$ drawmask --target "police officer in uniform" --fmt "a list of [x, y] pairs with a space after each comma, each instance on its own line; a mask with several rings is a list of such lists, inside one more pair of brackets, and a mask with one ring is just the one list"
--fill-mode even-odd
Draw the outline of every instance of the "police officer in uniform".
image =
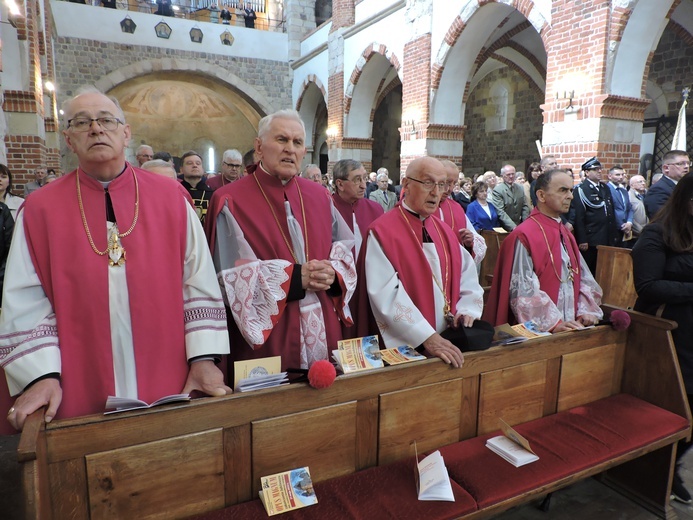
[[602, 165], [596, 157], [592, 157], [583, 164], [581, 168], [585, 173], [585, 180], [574, 188], [569, 217], [569, 222], [573, 225], [575, 237], [579, 248], [591, 272], [595, 274], [597, 259], [597, 245], [603, 245], [616, 246], [619, 239], [619, 234], [614, 214], [613, 201], [609, 188], [601, 181], [602, 175]]

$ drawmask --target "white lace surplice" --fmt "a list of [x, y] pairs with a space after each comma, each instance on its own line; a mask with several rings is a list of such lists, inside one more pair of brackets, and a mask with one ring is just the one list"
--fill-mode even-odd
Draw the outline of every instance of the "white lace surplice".
[[578, 255], [580, 263], [581, 285], [577, 304], [577, 315], [575, 311], [573, 282], [568, 279], [568, 269], [569, 257], [565, 246], [561, 248], [560, 276], [563, 281], [560, 285], [557, 301], [553, 302], [546, 292], [541, 290], [538, 277], [535, 273], [532, 259], [524, 245], [518, 240], [516, 244], [509, 291], [509, 297], [510, 307], [518, 322], [533, 321], [541, 331], [549, 331], [561, 321], [568, 321], [575, 320], [578, 316], [589, 315], [595, 316], [600, 320], [604, 315], [600, 308], [602, 292], [584, 261], [582, 255]]
[[[219, 271], [219, 279], [224, 296], [242, 335], [253, 348], [258, 348], [264, 344], [273, 328], [280, 318], [288, 295], [280, 286], [289, 280], [289, 271], [293, 264], [283, 259], [259, 260], [245, 238], [242, 230], [228, 208], [224, 207], [217, 222], [217, 242], [214, 253], [214, 259]], [[307, 291], [305, 297], [299, 301], [300, 312], [301, 368], [308, 368], [314, 361], [328, 358], [328, 350], [322, 305], [315, 292]], [[351, 253], [354, 237], [344, 221], [332, 205], [333, 241], [329, 259], [335, 271], [346, 289], [341, 313], [347, 321], [352, 320], [348, 304], [356, 286], [356, 275], [354, 259]], [[289, 202], [285, 200], [285, 208], [292, 246], [298, 263], [306, 263], [304, 238], [300, 225], [293, 215]]]

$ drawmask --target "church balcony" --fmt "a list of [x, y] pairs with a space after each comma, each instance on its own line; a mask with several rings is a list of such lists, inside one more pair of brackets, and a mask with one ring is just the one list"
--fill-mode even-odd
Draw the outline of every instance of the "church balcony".
[[[210, 10], [195, 0], [174, 0], [174, 3], [197, 2], [193, 5], [181, 6], [174, 17], [166, 17], [155, 14], [156, 4], [139, 0], [122, 0], [129, 9], [112, 9], [58, 0], [51, 0], [51, 8], [58, 37], [83, 39], [101, 42], [135, 46], [150, 46], [179, 51], [205, 52], [239, 58], [273, 60], [284, 62], [288, 61], [288, 36], [276, 22], [264, 17], [266, 30], [245, 28], [241, 17], [241, 26], [235, 25], [235, 19], [228, 25], [209, 21]], [[261, 20], [260, 15], [265, 13], [258, 13], [258, 28]], [[121, 0], [117, 0], [117, 5], [121, 7]]]

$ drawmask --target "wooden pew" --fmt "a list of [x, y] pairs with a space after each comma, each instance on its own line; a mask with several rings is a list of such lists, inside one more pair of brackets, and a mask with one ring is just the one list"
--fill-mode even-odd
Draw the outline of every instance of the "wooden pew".
[[482, 286], [486, 286], [491, 285], [491, 281], [494, 271], [500, 247], [503, 241], [508, 234], [506, 233], [498, 233], [492, 230], [482, 230], [480, 234], [485, 239], [487, 247], [487, 251], [480, 267], [480, 275], [479, 279]]
[[[417, 441], [419, 453], [497, 430], [500, 416], [511, 424], [521, 424], [620, 393], [626, 393], [691, 420], [670, 332], [676, 324], [633, 312], [631, 329], [618, 332], [606, 326], [533, 340], [524, 344], [465, 354], [465, 366], [456, 370], [435, 359], [338, 378], [332, 386], [322, 391], [301, 384], [108, 416], [97, 415], [43, 423], [42, 410], [29, 417], [21, 439], [19, 456], [23, 469], [28, 518], [44, 519], [133, 518], [184, 518], [257, 498], [260, 476], [308, 465], [316, 483], [413, 456], [412, 442]], [[676, 441], [689, 433], [685, 431], [658, 444], [572, 477], [581, 478], [629, 460], [625, 465], [608, 472], [608, 479], [662, 517], [670, 516], [669, 495]], [[473, 514], [472, 518], [483, 518], [540, 496], [554, 488], [547, 486]], [[569, 480], [556, 483], [556, 488], [568, 484]]]
[[630, 249], [608, 246], [600, 246], [598, 248], [597, 266], [595, 276], [597, 282], [603, 290], [602, 303], [623, 308], [633, 308], [637, 298], [633, 278], [633, 267]]

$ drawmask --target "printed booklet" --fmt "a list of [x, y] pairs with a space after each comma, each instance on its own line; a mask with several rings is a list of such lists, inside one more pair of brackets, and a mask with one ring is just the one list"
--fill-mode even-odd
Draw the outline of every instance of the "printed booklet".
[[308, 467], [303, 467], [261, 478], [261, 488], [259, 495], [267, 514], [271, 516], [304, 507], [316, 504], [318, 501], [316, 497]]

